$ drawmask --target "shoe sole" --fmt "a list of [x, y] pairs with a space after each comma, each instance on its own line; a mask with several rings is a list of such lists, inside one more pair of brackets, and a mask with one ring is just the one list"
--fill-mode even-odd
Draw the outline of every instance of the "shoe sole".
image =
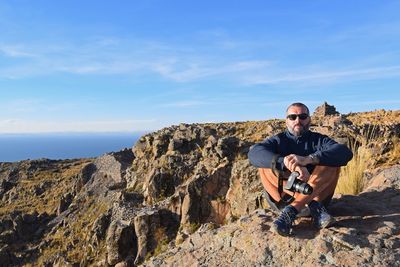
[[280, 231], [279, 231], [277, 227], [273, 224], [270, 229], [272, 231], [270, 232], [276, 233], [282, 236], [290, 236], [290, 232], [288, 233]]
[[317, 227], [320, 229], [322, 229], [332, 226], [336, 221], [332, 216], [331, 219], [326, 221], [325, 223]]

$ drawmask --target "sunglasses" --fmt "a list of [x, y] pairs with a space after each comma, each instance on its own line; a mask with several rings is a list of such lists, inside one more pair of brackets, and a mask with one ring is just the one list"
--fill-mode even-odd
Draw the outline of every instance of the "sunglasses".
[[287, 115], [287, 118], [290, 120], [295, 121], [297, 118], [297, 116], [300, 120], [304, 120], [308, 118], [309, 117], [308, 114], [303, 113], [301, 114], [291, 114]]

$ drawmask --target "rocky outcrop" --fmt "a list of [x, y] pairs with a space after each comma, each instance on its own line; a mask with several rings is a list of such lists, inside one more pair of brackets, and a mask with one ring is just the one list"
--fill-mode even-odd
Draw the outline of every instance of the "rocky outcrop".
[[322, 105], [317, 107], [313, 114], [313, 116], [318, 117], [322, 117], [330, 115], [339, 115], [340, 113], [336, 111], [336, 108], [332, 105], [330, 105], [326, 102], [325, 101]]
[[128, 221], [116, 220], [111, 223], [108, 229], [106, 242], [107, 244], [107, 264], [114, 265], [122, 261], [130, 261], [134, 258], [137, 253], [135, 244], [137, 243], [133, 225]]
[[238, 161], [233, 165], [231, 176], [229, 189], [226, 195], [226, 200], [229, 204], [230, 208], [230, 212], [226, 219], [233, 219], [238, 218], [243, 215], [250, 213], [259, 208], [262, 207], [262, 198], [260, 194], [263, 190], [258, 176], [258, 172], [256, 168], [252, 167], [247, 159], [242, 160]]
[[[336, 196], [331, 207], [338, 219], [337, 225], [319, 232], [310, 227], [309, 218], [299, 219], [295, 228], [295, 236], [289, 239], [275, 236], [268, 231], [274, 215], [267, 210], [261, 194], [262, 189], [257, 170], [248, 163], [247, 153], [251, 145], [285, 129], [284, 120], [211, 124], [184, 124], [168, 127], [142, 137], [133, 148], [114, 153], [109, 153], [95, 159], [63, 161], [42, 160], [13, 163], [0, 163], [0, 196], [2, 200], [0, 218], [0, 261], [10, 265], [27, 264], [47, 266], [92, 266], [177, 265], [226, 266], [343, 265], [397, 264], [399, 232], [397, 215], [399, 164], [395, 138], [399, 136], [400, 121], [394, 112], [392, 122], [372, 125], [379, 134], [370, 134], [369, 125], [359, 123], [355, 115], [336, 115], [326, 106], [322, 117], [313, 116], [312, 129], [328, 134], [341, 142], [356, 142], [381, 155], [373, 158], [365, 175], [368, 179], [366, 190], [359, 196]], [[40, 232], [35, 232], [17, 246], [9, 246], [22, 232], [27, 233], [31, 230], [26, 224], [29, 220]], [[8, 218], [14, 208], [24, 219]], [[385, 208], [379, 199], [392, 204]], [[34, 206], [37, 212], [28, 212]], [[19, 230], [14, 232], [15, 223]], [[33, 219], [26, 214], [34, 214]]]
[[[400, 197], [398, 185], [389, 183], [384, 186], [372, 187], [358, 196], [338, 196], [334, 198], [330, 210], [336, 216], [337, 222], [332, 228], [320, 230], [313, 229], [309, 218], [298, 219], [294, 228], [295, 235], [289, 238], [279, 236], [269, 231], [274, 216], [270, 210], [259, 209], [241, 217], [238, 221], [216, 229], [213, 225], [205, 224], [182, 243], [157, 256], [150, 259], [144, 266], [304, 266], [323, 266], [327, 265], [338, 266], [398, 266], [400, 262]], [[400, 171], [400, 164], [378, 174], [376, 180], [387, 173]]]
[[41, 239], [46, 231], [46, 224], [55, 216], [50, 216], [46, 213], [38, 214], [37, 212], [25, 214], [17, 211], [15, 211], [4, 217], [0, 221], [0, 258], [1, 266], [15, 266], [20, 264], [24, 261], [22, 256], [31, 256], [38, 251], [35, 249], [25, 250], [25, 254], [19, 255], [14, 254], [15, 248], [22, 248], [28, 244]]

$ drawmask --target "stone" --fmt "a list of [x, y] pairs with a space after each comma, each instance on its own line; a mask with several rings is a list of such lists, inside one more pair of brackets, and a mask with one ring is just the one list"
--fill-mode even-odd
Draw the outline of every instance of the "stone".
[[124, 260], [130, 256], [134, 256], [137, 254], [136, 239], [135, 231], [133, 225], [125, 221], [120, 220], [116, 221], [112, 221], [108, 229], [107, 234], [106, 240], [107, 248], [107, 264], [114, 265]]
[[72, 193], [68, 193], [64, 195], [63, 195], [60, 200], [59, 205], [57, 209], [57, 215], [60, 215], [63, 211], [67, 210], [70, 205], [72, 202], [74, 195], [73, 197]]
[[[140, 264], [147, 266], [298, 266], [302, 265], [311, 266], [395, 266], [399, 265], [400, 234], [398, 213], [400, 200], [398, 175], [399, 161], [396, 157], [396, 138], [400, 133], [400, 111], [338, 114], [325, 104], [320, 123], [317, 118], [311, 127], [346, 143], [348, 139], [365, 142], [375, 155], [365, 173], [368, 178], [367, 189], [357, 196], [341, 195], [333, 198], [330, 210], [338, 222], [332, 227], [318, 231], [311, 227], [310, 218], [297, 219], [293, 235], [290, 239], [274, 235], [268, 231], [275, 216], [264, 204], [258, 172], [247, 160], [247, 153], [251, 145], [285, 129], [284, 120], [174, 125], [142, 136], [133, 148], [100, 156], [95, 159], [54, 161], [45, 159], [0, 164], [0, 187], [5, 213], [0, 215], [0, 261], [12, 266], [31, 265], [61, 265], [134, 266]], [[377, 124], [378, 133], [368, 140], [372, 120]], [[33, 213], [51, 206], [50, 215]], [[60, 236], [65, 243], [66, 253], [58, 244]], [[83, 259], [72, 259], [67, 256], [85, 254]], [[43, 173], [49, 183], [39, 179]], [[26, 205], [26, 198], [33, 201]], [[40, 209], [34, 206], [41, 202]], [[48, 253], [56, 248], [57, 253]], [[27, 212], [30, 204], [33, 210]]]
[[332, 105], [330, 105], [326, 102], [325, 101], [322, 105], [317, 107], [313, 114], [313, 116], [319, 117], [318, 116], [324, 117], [328, 115], [339, 115], [340, 113], [336, 111], [336, 108]]

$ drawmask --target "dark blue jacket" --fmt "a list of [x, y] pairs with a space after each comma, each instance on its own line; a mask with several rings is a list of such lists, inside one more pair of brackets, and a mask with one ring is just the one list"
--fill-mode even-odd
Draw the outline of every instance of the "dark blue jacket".
[[[284, 157], [290, 154], [295, 154], [301, 156], [306, 156], [313, 154], [319, 158], [319, 165], [332, 166], [338, 167], [346, 165], [352, 158], [353, 155], [350, 149], [346, 146], [338, 143], [327, 136], [316, 132], [308, 131], [301, 136], [297, 137], [286, 131], [266, 139], [262, 142], [258, 143], [251, 147], [248, 156], [251, 164], [259, 168], [271, 168], [271, 163], [274, 156], [277, 155], [276, 164], [276, 168], [281, 171], [286, 170], [283, 161]], [[308, 165], [307, 168], [311, 174], [315, 166], [313, 165]]]

